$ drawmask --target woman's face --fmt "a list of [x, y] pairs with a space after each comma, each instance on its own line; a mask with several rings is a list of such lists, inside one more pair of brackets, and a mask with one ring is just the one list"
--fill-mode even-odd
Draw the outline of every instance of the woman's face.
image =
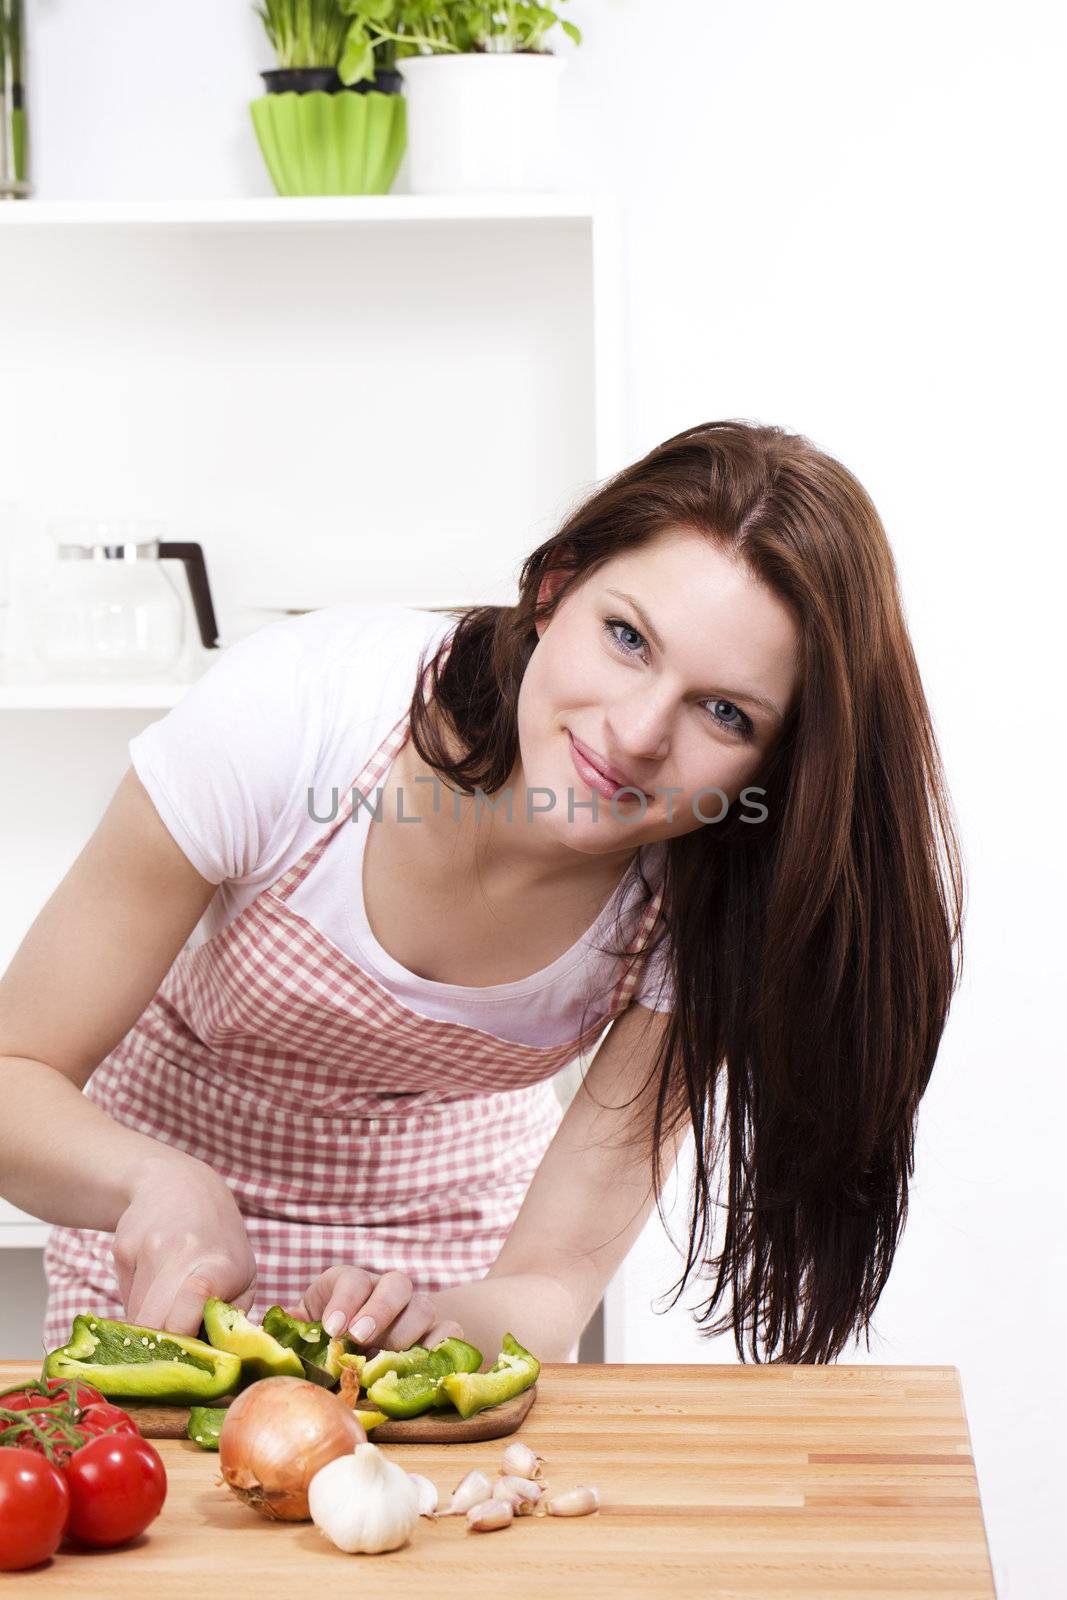
[[[516, 800], [533, 810], [538, 834], [585, 853], [609, 854], [685, 834], [726, 814], [722, 792], [733, 804], [746, 786], [756, 784], [797, 691], [798, 634], [790, 611], [776, 596], [702, 534], [679, 528], [605, 563], [561, 601], [552, 617], [538, 626], [539, 640], [524, 675], [518, 702], [519, 761]], [[612, 802], [613, 778], [638, 787], [648, 798], [622, 793]], [[742, 815], [758, 817], [761, 794], [742, 802]], [[591, 766], [615, 770], [599, 789]], [[555, 591], [550, 577], [540, 598]]]

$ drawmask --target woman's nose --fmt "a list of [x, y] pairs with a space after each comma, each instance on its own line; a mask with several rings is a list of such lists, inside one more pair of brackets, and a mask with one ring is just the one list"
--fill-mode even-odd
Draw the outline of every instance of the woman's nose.
[[613, 747], [622, 763], [624, 758], [649, 761], [663, 760], [670, 747], [670, 713], [661, 696], [646, 695], [632, 696], [615, 706], [609, 714], [608, 721]]

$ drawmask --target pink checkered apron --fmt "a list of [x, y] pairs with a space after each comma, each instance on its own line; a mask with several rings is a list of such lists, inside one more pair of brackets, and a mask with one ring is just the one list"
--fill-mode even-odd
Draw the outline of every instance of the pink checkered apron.
[[[603, 1013], [575, 1039], [545, 1048], [505, 1041], [477, 1028], [424, 1017], [409, 1009], [289, 905], [289, 899], [352, 812], [352, 791], [334, 820], [308, 851], [210, 941], [180, 954], [136, 1025], [93, 1073], [84, 1093], [118, 1122], [201, 1159], [223, 1176], [239, 1204], [258, 1266], [255, 1319], [273, 1303], [295, 1306], [314, 1277], [335, 1263], [353, 1263], [376, 1275], [399, 1268], [425, 1293], [484, 1276], [504, 1243], [532, 1178], [563, 1114], [551, 1077], [588, 1047], [632, 1001], [662, 900], [662, 882], [644, 909]], [[49, 1291], [44, 1338], [49, 1350], [67, 1341], [75, 1313], [123, 1317], [108, 1232], [59, 1226], [51, 1228], [44, 1258]], [[353, 786], [365, 799], [382, 779], [409, 734], [406, 711], [368, 761]]]

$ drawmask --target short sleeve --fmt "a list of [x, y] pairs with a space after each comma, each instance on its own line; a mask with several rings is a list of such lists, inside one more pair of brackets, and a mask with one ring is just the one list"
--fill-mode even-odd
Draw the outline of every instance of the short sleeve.
[[672, 950], [669, 936], [664, 935], [657, 946], [651, 953], [645, 964], [634, 995], [634, 1000], [649, 1009], [669, 1013], [674, 1010], [675, 996], [671, 958]]
[[290, 835], [315, 762], [321, 731], [321, 700], [304, 633], [289, 619], [282, 619], [228, 648], [168, 713], [129, 742], [132, 765], [166, 827], [198, 872], [211, 883], [254, 881], [258, 868], [274, 856], [281, 837]]

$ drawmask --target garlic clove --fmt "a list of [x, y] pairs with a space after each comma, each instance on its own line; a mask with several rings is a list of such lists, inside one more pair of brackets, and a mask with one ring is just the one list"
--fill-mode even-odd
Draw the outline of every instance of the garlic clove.
[[418, 1508], [420, 1516], [434, 1516], [437, 1510], [439, 1497], [437, 1489], [433, 1482], [421, 1474], [409, 1473], [408, 1475], [415, 1486], [418, 1496]]
[[544, 1486], [533, 1481], [516, 1475], [506, 1475], [497, 1479], [493, 1485], [492, 1492], [493, 1498], [510, 1500], [516, 1515], [525, 1515], [531, 1513], [542, 1496]]
[[474, 1531], [490, 1531], [510, 1525], [513, 1519], [513, 1509], [510, 1501], [491, 1498], [468, 1509], [467, 1514], [468, 1528]]
[[556, 1495], [547, 1500], [546, 1507], [548, 1514], [563, 1516], [585, 1515], [597, 1510], [600, 1503], [597, 1488], [590, 1486], [580, 1486]]
[[484, 1472], [476, 1469], [467, 1474], [452, 1493], [451, 1500], [443, 1515], [457, 1515], [465, 1513], [473, 1506], [491, 1498], [491, 1482]]
[[544, 1458], [538, 1455], [522, 1441], [513, 1440], [503, 1452], [502, 1469], [504, 1475], [515, 1475], [528, 1479], [537, 1479], [541, 1476], [540, 1467]]

